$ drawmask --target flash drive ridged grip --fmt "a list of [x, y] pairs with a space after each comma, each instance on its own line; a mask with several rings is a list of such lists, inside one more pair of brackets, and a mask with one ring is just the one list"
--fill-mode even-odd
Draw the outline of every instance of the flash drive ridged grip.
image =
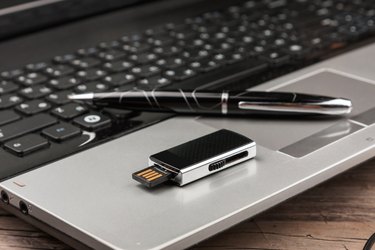
[[226, 163], [225, 160], [223, 160], [210, 164], [208, 168], [209, 168], [209, 171], [212, 171], [222, 168], [225, 164]]

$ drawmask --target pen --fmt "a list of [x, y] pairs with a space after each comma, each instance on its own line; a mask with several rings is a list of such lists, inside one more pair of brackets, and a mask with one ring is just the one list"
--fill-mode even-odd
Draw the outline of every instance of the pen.
[[291, 115], [306, 114], [341, 115], [350, 113], [353, 105], [349, 99], [289, 92], [269, 92], [253, 91], [241, 92], [237, 91], [223, 92], [205, 91], [201, 92], [171, 91], [149, 91], [135, 90], [137, 91], [119, 92], [95, 93], [73, 94], [68, 97], [72, 100], [91, 101], [95, 106], [118, 108], [141, 111], [171, 112], [185, 114], [211, 114], [234, 115], [267, 114], [293, 114]]

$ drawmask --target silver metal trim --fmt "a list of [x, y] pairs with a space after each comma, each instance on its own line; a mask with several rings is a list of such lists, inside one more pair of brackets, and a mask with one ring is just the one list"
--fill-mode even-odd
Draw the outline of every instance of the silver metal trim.
[[290, 113], [298, 113], [313, 114], [336, 115], [342, 115], [349, 114], [352, 109], [352, 103], [350, 100], [342, 98], [337, 98], [331, 100], [315, 103], [304, 102], [306, 103], [295, 103], [291, 102], [287, 103], [263, 102], [258, 102], [240, 101], [238, 104], [238, 108], [241, 109], [259, 111], [281, 112]]
[[228, 112], [228, 102], [229, 94], [227, 92], [223, 92], [221, 96], [221, 108], [222, 114], [226, 115]]

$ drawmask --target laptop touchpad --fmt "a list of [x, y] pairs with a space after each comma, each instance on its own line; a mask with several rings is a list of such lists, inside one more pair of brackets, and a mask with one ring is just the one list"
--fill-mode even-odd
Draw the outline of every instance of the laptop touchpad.
[[227, 128], [244, 134], [255, 140], [258, 144], [273, 150], [278, 150], [295, 157], [301, 157], [346, 136], [375, 122], [375, 112], [373, 99], [375, 92], [375, 85], [355, 77], [346, 76], [337, 72], [327, 70], [287, 84], [281, 84], [281, 86], [273, 91], [289, 91], [331, 96], [348, 98], [352, 100], [353, 104], [353, 111], [349, 116], [341, 118], [330, 118], [320, 119], [312, 117], [286, 118], [280, 117], [258, 118], [253, 117], [228, 119], [226, 118], [199, 118], [200, 122], [204, 123], [217, 128]]

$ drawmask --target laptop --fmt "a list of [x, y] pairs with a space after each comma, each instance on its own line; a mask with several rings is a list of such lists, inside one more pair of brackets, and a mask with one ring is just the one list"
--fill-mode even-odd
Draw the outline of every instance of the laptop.
[[[202, 0], [116, 1], [21, 0], [1, 2], [0, 19], [0, 178], [1, 206], [25, 220], [78, 249], [178, 249], [188, 247], [257, 214], [374, 156], [375, 150], [375, 73], [373, 59], [375, 55], [375, 4], [371, 1], [341, 1], [271, 0], [249, 1]], [[155, 90], [236, 90], [291, 91], [348, 98], [353, 102], [352, 114], [342, 117], [195, 117], [94, 107], [66, 99], [70, 93], [125, 91], [136, 89]], [[146, 167], [150, 155], [221, 129], [229, 129], [253, 139], [257, 144], [257, 156], [251, 160], [182, 187], [171, 184], [148, 190], [131, 178], [132, 173]]]

